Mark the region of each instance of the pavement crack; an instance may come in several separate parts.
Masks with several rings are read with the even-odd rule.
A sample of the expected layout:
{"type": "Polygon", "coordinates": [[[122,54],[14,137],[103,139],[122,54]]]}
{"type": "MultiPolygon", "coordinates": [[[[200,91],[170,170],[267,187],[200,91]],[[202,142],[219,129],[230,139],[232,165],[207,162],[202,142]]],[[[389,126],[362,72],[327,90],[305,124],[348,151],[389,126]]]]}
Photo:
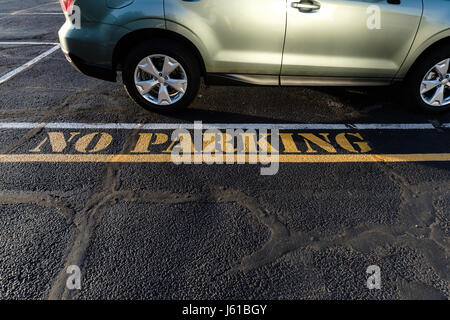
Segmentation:
{"type": "Polygon", "coordinates": [[[450,248],[447,237],[439,222],[434,205],[434,201],[445,194],[450,194],[450,181],[442,181],[438,184],[435,182],[422,182],[418,184],[412,184],[392,167],[386,164],[379,164],[380,169],[384,172],[399,189],[401,194],[401,202],[399,205],[399,223],[386,231],[391,232],[394,227],[405,236],[401,239],[404,244],[408,244],[418,249],[426,258],[433,268],[439,275],[442,279],[447,279],[449,272],[449,266],[442,262],[448,259],[450,248]]]}
{"type": "Polygon", "coordinates": [[[239,265],[235,266],[230,272],[242,271],[246,272],[273,262],[287,253],[306,244],[309,240],[307,235],[299,232],[295,233],[291,233],[287,226],[280,221],[279,216],[263,208],[257,199],[247,195],[239,190],[219,188],[212,196],[219,202],[234,202],[248,209],[253,216],[261,223],[268,228],[271,234],[269,240],[258,250],[252,254],[243,258],[239,265]]]}
{"type": "Polygon", "coordinates": [[[40,125],[30,130],[24,135],[16,142],[11,144],[0,150],[0,154],[8,154],[12,153],[18,149],[28,141],[33,138],[40,134],[43,130],[43,125],[48,122],[51,117],[55,115],[60,115],[64,111],[66,107],[72,103],[76,102],[77,100],[81,99],[80,93],[87,90],[83,89],[75,92],[67,97],[62,103],[58,105],[53,107],[49,107],[48,109],[44,111],[44,115],[36,122],[40,125]]]}
{"type": "Polygon", "coordinates": [[[75,211],[69,207],[67,203],[56,197],[50,195],[46,193],[26,192],[14,192],[4,191],[0,193],[0,204],[12,205],[27,204],[32,204],[37,205],[43,207],[56,209],[59,214],[64,218],[67,224],[71,224],[73,221],[75,215],[75,211]]]}
{"type": "Polygon", "coordinates": [[[292,251],[305,247],[318,250],[339,246],[347,247],[360,252],[368,253],[375,247],[380,247],[388,245],[402,245],[415,247],[424,255],[433,268],[442,279],[448,279],[448,266],[444,263],[447,259],[449,248],[447,242],[442,237],[443,232],[435,222],[432,212],[432,200],[433,194],[450,190],[450,182],[439,186],[423,185],[415,186],[408,183],[402,176],[395,172],[390,172],[390,176],[402,190],[402,203],[399,210],[402,222],[392,226],[376,224],[361,224],[347,229],[338,234],[320,239],[313,234],[301,232],[291,232],[288,227],[279,219],[278,215],[265,208],[258,199],[250,196],[239,190],[219,188],[211,196],[218,202],[234,202],[248,209],[253,216],[269,230],[271,234],[269,240],[257,251],[243,258],[226,273],[245,272],[270,264],[292,251]],[[421,234],[416,231],[427,228],[433,232],[429,232],[421,234]]]}
{"type": "MultiPolygon", "coordinates": [[[[87,201],[83,209],[75,215],[74,220],[78,227],[78,232],[68,254],[63,268],[58,274],[52,286],[48,297],[50,300],[71,299],[74,293],[66,288],[66,281],[67,277],[66,270],[71,265],[76,265],[81,268],[84,262],[86,253],[95,230],[101,221],[104,213],[103,208],[108,204],[124,197],[130,197],[130,191],[119,191],[120,183],[121,164],[114,163],[105,165],[105,171],[103,180],[99,190],[95,191],[87,201]]],[[[129,147],[130,142],[136,137],[132,133],[128,138],[124,145],[124,149],[129,147]]]]}
{"type": "MultiPolygon", "coordinates": [[[[69,291],[66,287],[67,276],[66,271],[69,265],[76,265],[83,269],[84,260],[93,235],[96,229],[101,222],[108,206],[119,201],[173,204],[199,200],[198,198],[189,194],[175,194],[167,192],[145,192],[121,189],[121,163],[109,163],[105,167],[102,184],[90,197],[86,202],[84,208],[74,216],[74,222],[77,226],[78,232],[65,259],[64,267],[58,274],[52,286],[48,297],[50,300],[71,299],[77,294],[72,291],[69,291]]],[[[138,133],[132,133],[127,139],[121,152],[126,152],[132,145],[138,133]]]]}

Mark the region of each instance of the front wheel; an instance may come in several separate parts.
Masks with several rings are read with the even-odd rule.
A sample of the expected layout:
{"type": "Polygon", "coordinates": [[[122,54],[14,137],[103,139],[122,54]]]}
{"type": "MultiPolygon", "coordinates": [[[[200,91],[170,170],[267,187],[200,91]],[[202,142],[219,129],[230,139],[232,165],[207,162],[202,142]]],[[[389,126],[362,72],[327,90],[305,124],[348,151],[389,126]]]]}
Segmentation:
{"type": "Polygon", "coordinates": [[[168,112],[177,111],[187,107],[195,98],[199,89],[200,83],[200,72],[198,63],[194,56],[186,49],[171,41],[155,39],[151,41],[143,43],[132,50],[125,60],[123,72],[123,80],[126,90],[131,98],[137,103],[148,110],[160,112],[168,112]]]}
{"type": "Polygon", "coordinates": [[[407,95],[411,98],[413,103],[421,109],[428,112],[438,113],[450,110],[450,46],[446,45],[438,50],[430,53],[423,58],[418,65],[412,72],[407,81],[407,95]]]}

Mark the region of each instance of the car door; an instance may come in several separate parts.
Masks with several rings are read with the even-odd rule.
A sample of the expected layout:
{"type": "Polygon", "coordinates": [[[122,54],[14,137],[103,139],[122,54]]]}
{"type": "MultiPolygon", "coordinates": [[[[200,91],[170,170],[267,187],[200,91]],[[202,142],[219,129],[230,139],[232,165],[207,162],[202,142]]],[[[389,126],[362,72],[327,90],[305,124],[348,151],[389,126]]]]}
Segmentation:
{"type": "Polygon", "coordinates": [[[306,84],[320,84],[320,79],[308,81],[309,77],[389,78],[394,77],[408,54],[419,26],[422,13],[422,0],[319,0],[315,1],[301,0],[287,0],[287,25],[285,46],[283,59],[281,83],[285,85],[306,84]]]}
{"type": "Polygon", "coordinates": [[[286,23],[286,0],[165,0],[165,15],[167,28],[184,36],[197,46],[203,57],[207,71],[211,73],[225,73],[274,75],[277,83],[280,71],[286,23]]]}

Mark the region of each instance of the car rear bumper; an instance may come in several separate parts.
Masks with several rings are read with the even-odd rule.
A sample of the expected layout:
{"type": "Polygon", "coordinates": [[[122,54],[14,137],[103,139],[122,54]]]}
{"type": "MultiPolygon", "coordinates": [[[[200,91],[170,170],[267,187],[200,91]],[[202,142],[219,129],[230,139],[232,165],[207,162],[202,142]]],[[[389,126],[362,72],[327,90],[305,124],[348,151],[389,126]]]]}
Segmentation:
{"type": "Polygon", "coordinates": [[[127,29],[117,26],[99,23],[83,23],[82,28],[76,29],[73,24],[68,21],[63,25],[59,31],[59,38],[62,50],[66,56],[67,60],[80,72],[89,76],[109,81],[116,81],[116,71],[113,65],[113,57],[114,49],[117,43],[128,31],[127,29]]]}
{"type": "Polygon", "coordinates": [[[75,55],[70,53],[63,50],[67,60],[79,72],[88,76],[107,81],[116,82],[117,76],[116,71],[88,64],[80,58],[75,55]]]}

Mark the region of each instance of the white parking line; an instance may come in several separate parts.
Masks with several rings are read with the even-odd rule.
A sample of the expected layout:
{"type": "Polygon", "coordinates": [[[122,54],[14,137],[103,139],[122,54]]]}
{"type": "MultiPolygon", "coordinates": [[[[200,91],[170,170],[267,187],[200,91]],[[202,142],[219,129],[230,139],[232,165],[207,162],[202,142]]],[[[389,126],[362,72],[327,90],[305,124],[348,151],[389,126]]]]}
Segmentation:
{"type": "MultiPolygon", "coordinates": [[[[201,125],[203,129],[253,129],[257,130],[264,129],[293,130],[347,130],[351,129],[362,130],[432,130],[437,128],[429,123],[415,124],[268,124],[246,123],[224,124],[211,124],[205,123],[201,125]]],[[[0,129],[32,129],[36,128],[55,129],[87,129],[120,130],[159,130],[194,129],[194,124],[190,123],[182,123],[178,124],[172,123],[149,123],[145,124],[133,123],[66,123],[62,122],[50,123],[14,122],[0,122],[0,129]]],[[[450,123],[445,123],[438,128],[450,128],[450,123]]]]}
{"type": "Polygon", "coordinates": [[[31,10],[33,10],[39,8],[40,8],[54,4],[58,4],[58,1],[53,1],[51,2],[44,3],[33,7],[20,10],[12,12],[11,14],[15,15],[25,13],[31,10]]]}
{"type": "Polygon", "coordinates": [[[42,60],[56,51],[60,49],[60,45],[58,43],[57,45],[48,50],[35,58],[29,61],[23,65],[8,73],[1,77],[0,78],[0,85],[4,83],[12,78],[18,74],[30,68],[37,63],[42,60]]]}
{"type": "MultiPolygon", "coordinates": [[[[34,7],[24,9],[12,12],[7,13],[9,12],[0,13],[0,20],[6,19],[6,18],[10,17],[26,15],[49,15],[47,14],[54,15],[58,14],[62,15],[62,9],[59,13],[55,12],[28,12],[33,10],[51,5],[55,5],[59,3],[60,2],[49,2],[47,3],[41,4],[34,7]]],[[[48,9],[51,10],[53,9],[48,9]]]]}

